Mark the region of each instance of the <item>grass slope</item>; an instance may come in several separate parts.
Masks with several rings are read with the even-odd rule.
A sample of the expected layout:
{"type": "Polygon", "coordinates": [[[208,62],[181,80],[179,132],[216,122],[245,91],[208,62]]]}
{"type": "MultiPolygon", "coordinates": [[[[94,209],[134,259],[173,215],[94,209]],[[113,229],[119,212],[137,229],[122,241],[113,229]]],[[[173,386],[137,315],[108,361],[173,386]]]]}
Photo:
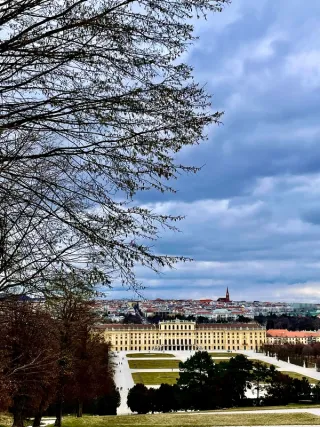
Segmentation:
{"type": "Polygon", "coordinates": [[[169,384],[171,385],[176,383],[177,378],[179,378],[179,373],[177,372],[138,372],[136,373],[132,373],[133,380],[135,384],[140,383],[148,385],[159,385],[163,383],[165,384],[169,384]]]}
{"type": "Polygon", "coordinates": [[[319,381],[313,378],[307,376],[301,375],[301,374],[289,371],[279,371],[283,374],[290,376],[291,378],[300,379],[300,380],[304,377],[312,384],[317,384],[319,381]]]}
{"type": "Polygon", "coordinates": [[[224,415],[206,414],[166,414],[144,415],[115,416],[101,417],[94,417],[84,416],[83,418],[67,417],[63,419],[63,427],[127,427],[131,426],[152,427],[194,427],[233,426],[278,425],[316,425],[320,425],[320,417],[305,413],[283,414],[245,414],[235,415],[228,414],[224,415]]]}
{"type": "Polygon", "coordinates": [[[178,369],[179,367],[179,361],[177,360],[167,360],[151,359],[149,360],[128,360],[129,365],[130,369],[178,369]]]}
{"type": "Polygon", "coordinates": [[[174,356],[173,354],[163,353],[134,353],[130,354],[126,354],[127,358],[146,358],[144,357],[153,358],[173,358],[174,356]]]}
{"type": "Polygon", "coordinates": [[[269,367],[273,365],[274,366],[277,368],[278,366],[274,364],[269,364],[271,363],[266,362],[256,359],[248,359],[252,362],[257,362],[261,363],[261,364],[266,366],[269,367]]]}
{"type": "MultiPolygon", "coordinates": [[[[250,411],[254,410],[256,411],[284,409],[299,409],[316,408],[320,408],[320,404],[309,404],[297,403],[293,403],[291,404],[280,406],[265,406],[253,407],[229,408],[224,410],[225,412],[242,411],[250,411]]],[[[220,411],[222,410],[218,410],[216,411],[220,411]]]]}

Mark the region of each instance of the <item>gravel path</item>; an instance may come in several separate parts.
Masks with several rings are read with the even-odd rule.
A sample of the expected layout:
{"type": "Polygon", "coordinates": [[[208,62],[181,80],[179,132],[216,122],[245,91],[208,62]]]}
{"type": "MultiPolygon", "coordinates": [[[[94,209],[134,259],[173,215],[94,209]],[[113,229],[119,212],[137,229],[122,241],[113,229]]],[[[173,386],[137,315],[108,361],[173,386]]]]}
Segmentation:
{"type": "Polygon", "coordinates": [[[114,377],[115,383],[119,390],[121,399],[121,403],[117,410],[118,415],[130,414],[131,412],[127,405],[127,400],[128,390],[134,386],[134,384],[128,363],[128,361],[125,356],[125,352],[117,352],[114,357],[115,369],[115,373],[114,377]]]}

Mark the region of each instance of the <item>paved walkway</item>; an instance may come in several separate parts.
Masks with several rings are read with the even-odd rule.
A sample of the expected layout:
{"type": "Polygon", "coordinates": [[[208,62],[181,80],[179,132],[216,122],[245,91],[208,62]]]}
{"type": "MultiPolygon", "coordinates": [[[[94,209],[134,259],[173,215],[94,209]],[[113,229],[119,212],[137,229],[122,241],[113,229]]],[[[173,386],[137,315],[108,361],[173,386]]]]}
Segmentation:
{"type": "Polygon", "coordinates": [[[256,353],[253,351],[242,351],[241,353],[245,355],[250,359],[254,359],[266,362],[272,364],[276,365],[278,370],[295,372],[305,376],[308,376],[315,379],[320,381],[320,372],[318,372],[313,368],[306,368],[293,364],[279,360],[273,357],[266,356],[260,353],[256,353]]]}
{"type": "MultiPolygon", "coordinates": [[[[55,418],[42,418],[41,422],[41,426],[45,426],[54,424],[55,420],[55,418]]],[[[27,426],[32,426],[33,424],[33,419],[32,421],[26,422],[27,426]]]]}
{"type": "Polygon", "coordinates": [[[121,401],[120,405],[117,409],[117,414],[119,415],[130,414],[131,412],[127,405],[127,400],[128,390],[134,386],[134,384],[128,363],[128,361],[125,356],[125,352],[119,352],[114,355],[115,373],[114,377],[115,383],[119,390],[120,394],[121,401]]]}

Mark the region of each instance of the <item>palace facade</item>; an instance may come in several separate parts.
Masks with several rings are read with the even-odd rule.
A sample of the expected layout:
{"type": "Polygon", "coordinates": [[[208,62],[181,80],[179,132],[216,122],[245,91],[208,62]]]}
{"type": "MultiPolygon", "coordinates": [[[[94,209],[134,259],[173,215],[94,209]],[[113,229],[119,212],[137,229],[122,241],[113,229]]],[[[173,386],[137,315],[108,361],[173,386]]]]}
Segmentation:
{"type": "Polygon", "coordinates": [[[227,323],[197,324],[191,321],[184,321],[174,320],[161,322],[157,325],[145,324],[112,324],[100,325],[99,329],[104,335],[105,340],[111,343],[113,350],[118,351],[137,351],[160,350],[170,351],[181,350],[255,350],[260,348],[262,344],[266,342],[266,328],[256,323],[227,323]]]}

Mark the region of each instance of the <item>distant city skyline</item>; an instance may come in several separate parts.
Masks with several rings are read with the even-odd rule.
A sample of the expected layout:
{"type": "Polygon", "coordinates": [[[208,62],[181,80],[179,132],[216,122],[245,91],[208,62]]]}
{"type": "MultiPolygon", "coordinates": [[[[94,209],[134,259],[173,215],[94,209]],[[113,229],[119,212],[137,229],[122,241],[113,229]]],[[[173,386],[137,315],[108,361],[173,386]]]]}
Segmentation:
{"type": "MultiPolygon", "coordinates": [[[[180,296],[165,296],[163,292],[159,291],[158,292],[151,288],[147,288],[141,291],[141,297],[131,291],[125,291],[120,287],[115,287],[111,290],[106,290],[104,298],[110,300],[114,299],[131,300],[137,300],[141,299],[152,300],[160,299],[165,300],[197,300],[197,301],[209,299],[216,301],[223,296],[225,289],[221,288],[220,294],[215,291],[215,295],[211,294],[194,297],[188,296],[182,291],[180,296]]],[[[278,297],[269,295],[269,299],[266,295],[265,299],[256,297],[254,295],[250,298],[237,297],[237,294],[234,294],[233,289],[229,289],[231,302],[252,302],[257,301],[261,302],[284,303],[299,303],[320,304],[320,296],[310,297],[304,297],[297,295],[294,297],[278,297]]],[[[263,295],[261,291],[259,295],[263,295]]]]}
{"type": "Polygon", "coordinates": [[[177,300],[171,299],[133,300],[118,300],[120,299],[94,301],[95,309],[102,315],[102,318],[117,322],[122,322],[126,316],[132,315],[142,323],[156,322],[160,319],[168,319],[183,316],[188,319],[191,315],[194,319],[201,319],[200,323],[227,321],[227,322],[248,321],[257,320],[257,316],[268,316],[271,314],[281,315],[300,316],[315,316],[320,318],[320,304],[279,302],[265,301],[228,301],[227,296],[216,300],[208,299],[195,300],[193,299],[181,299],[177,300]]]}

